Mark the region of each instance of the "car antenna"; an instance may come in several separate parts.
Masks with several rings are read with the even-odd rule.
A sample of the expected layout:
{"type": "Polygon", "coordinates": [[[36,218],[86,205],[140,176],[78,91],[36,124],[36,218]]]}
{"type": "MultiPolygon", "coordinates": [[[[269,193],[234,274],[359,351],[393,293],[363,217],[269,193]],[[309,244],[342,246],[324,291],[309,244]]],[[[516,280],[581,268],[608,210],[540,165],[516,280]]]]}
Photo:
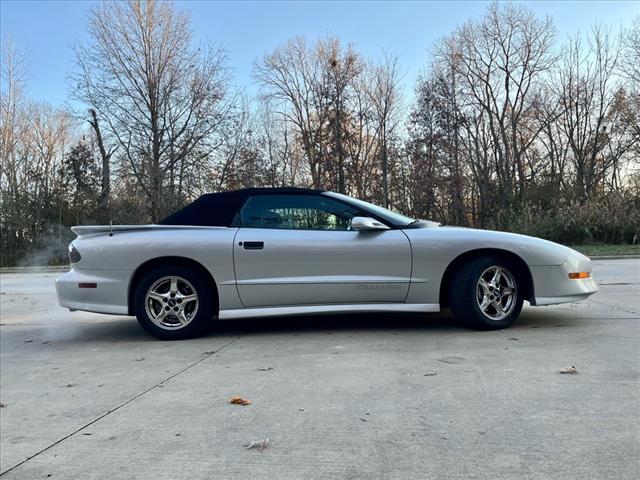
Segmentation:
{"type": "Polygon", "coordinates": [[[110,220],[110,224],[109,237],[113,236],[113,222],[111,218],[110,220]]]}

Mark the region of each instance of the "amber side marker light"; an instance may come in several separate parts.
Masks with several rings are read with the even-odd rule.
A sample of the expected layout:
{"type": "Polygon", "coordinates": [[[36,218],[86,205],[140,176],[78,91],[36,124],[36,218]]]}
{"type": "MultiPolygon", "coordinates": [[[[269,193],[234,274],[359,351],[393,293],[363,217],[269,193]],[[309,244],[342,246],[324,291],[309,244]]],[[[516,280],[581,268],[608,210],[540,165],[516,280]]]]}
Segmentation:
{"type": "Polygon", "coordinates": [[[583,279],[590,278],[590,276],[591,276],[589,272],[577,272],[575,273],[569,273],[568,276],[571,279],[583,279]]]}

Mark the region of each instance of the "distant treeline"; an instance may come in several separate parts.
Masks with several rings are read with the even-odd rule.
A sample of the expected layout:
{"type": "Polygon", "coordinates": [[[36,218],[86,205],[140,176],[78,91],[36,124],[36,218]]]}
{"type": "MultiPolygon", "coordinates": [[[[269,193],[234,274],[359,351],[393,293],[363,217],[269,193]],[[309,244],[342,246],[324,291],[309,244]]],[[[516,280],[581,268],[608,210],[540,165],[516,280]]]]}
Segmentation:
{"type": "Polygon", "coordinates": [[[451,224],[523,232],[566,243],[636,243],[640,231],[640,14],[624,32],[599,24],[582,35],[560,42],[550,18],[539,18],[522,4],[493,3],[481,17],[469,20],[435,43],[411,98],[401,89],[402,69],[399,58],[389,52],[372,61],[334,36],[311,42],[299,36],[266,53],[253,67],[260,94],[251,99],[232,83],[223,46],[193,41],[189,14],[170,2],[101,2],[88,16],[89,42],[74,45],[75,69],[69,73],[69,97],[78,110],[34,101],[27,95],[28,59],[7,39],[3,39],[0,141],[2,266],[63,261],[71,224],[153,222],[205,192],[252,186],[309,186],[343,192],[413,216],[451,224]]]}

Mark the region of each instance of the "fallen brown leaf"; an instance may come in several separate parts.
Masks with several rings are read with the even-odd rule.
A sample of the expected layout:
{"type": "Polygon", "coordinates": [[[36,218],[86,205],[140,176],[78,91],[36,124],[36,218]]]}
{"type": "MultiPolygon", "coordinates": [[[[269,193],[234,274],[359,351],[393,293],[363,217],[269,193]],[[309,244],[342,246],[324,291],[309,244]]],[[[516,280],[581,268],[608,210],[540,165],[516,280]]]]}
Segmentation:
{"type": "Polygon", "coordinates": [[[229,402],[229,403],[233,404],[244,405],[242,406],[250,405],[252,402],[249,400],[238,396],[236,397],[232,397],[229,402]]]}
{"type": "Polygon", "coordinates": [[[572,366],[568,367],[562,369],[557,373],[564,374],[578,374],[578,372],[575,366],[572,366]]]}
{"type": "Polygon", "coordinates": [[[252,449],[256,448],[261,452],[266,448],[267,448],[269,442],[269,438],[266,438],[262,440],[252,441],[244,445],[246,449],[252,449]]]}

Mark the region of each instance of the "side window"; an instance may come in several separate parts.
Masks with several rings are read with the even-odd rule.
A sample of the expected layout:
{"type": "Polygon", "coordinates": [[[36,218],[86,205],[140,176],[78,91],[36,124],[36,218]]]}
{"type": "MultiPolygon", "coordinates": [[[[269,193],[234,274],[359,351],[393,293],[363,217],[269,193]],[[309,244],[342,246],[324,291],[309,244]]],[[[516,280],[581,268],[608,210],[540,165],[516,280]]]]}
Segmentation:
{"type": "Polygon", "coordinates": [[[257,195],[249,198],[239,212],[239,216],[236,223],[243,227],[254,228],[289,229],[318,230],[340,230],[344,231],[349,229],[352,217],[361,215],[359,210],[353,207],[320,195],[257,195]]]}

